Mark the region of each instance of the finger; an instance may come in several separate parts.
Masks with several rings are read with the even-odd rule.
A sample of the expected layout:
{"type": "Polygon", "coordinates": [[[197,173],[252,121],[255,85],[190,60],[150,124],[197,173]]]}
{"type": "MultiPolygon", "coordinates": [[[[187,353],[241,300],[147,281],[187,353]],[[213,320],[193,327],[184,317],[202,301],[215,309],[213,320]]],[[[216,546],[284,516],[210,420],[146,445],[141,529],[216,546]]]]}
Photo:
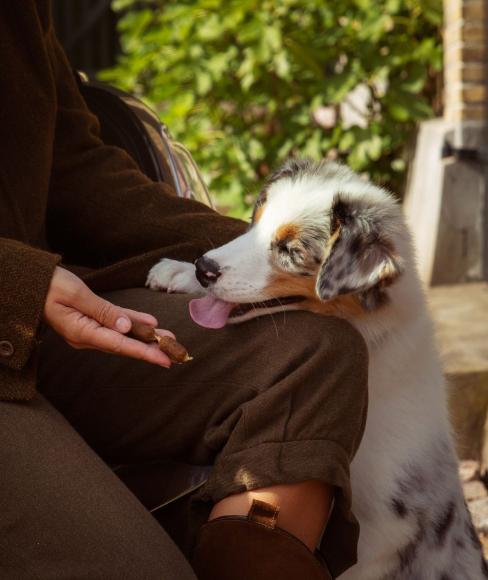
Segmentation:
{"type": "Polygon", "coordinates": [[[121,308],[127,315],[131,320],[145,324],[146,324],[152,327],[156,327],[158,323],[157,319],[153,315],[146,313],[126,308],[121,308]]]}
{"type": "MultiPolygon", "coordinates": [[[[67,343],[75,349],[80,350],[97,350],[97,351],[109,354],[115,354],[144,361],[153,364],[167,368],[171,368],[172,362],[163,352],[163,361],[159,361],[159,354],[156,358],[152,357],[150,352],[148,357],[140,358],[138,356],[128,355],[124,355],[119,352],[115,352],[113,349],[97,348],[90,344],[72,343],[67,343]],[[170,362],[166,364],[166,358],[170,362]]],[[[156,355],[160,351],[157,345],[152,345],[151,343],[150,348],[156,350],[156,355]]]]}
{"type": "Polygon", "coordinates": [[[93,293],[87,286],[83,286],[73,299],[72,306],[77,309],[82,313],[93,319],[106,328],[115,330],[121,333],[125,333],[129,331],[131,327],[131,319],[123,308],[117,306],[93,293]]]}
{"type": "Polygon", "coordinates": [[[111,353],[130,357],[168,368],[171,366],[171,362],[167,355],[162,352],[156,343],[144,343],[126,336],[110,329],[103,327],[99,327],[95,329],[91,329],[84,334],[82,344],[78,344],[76,348],[83,348],[83,347],[101,350],[111,353]]]}
{"type": "MultiPolygon", "coordinates": [[[[88,344],[81,342],[72,341],[65,339],[67,343],[71,346],[76,349],[94,348],[93,344],[88,344]]],[[[155,329],[156,333],[161,336],[167,336],[172,338],[176,341],[176,336],[170,331],[163,329],[155,329]]],[[[109,351],[104,349],[98,349],[107,352],[113,352],[113,349],[109,351]]],[[[157,349],[158,347],[155,342],[154,345],[157,349]]],[[[86,333],[84,337],[86,341],[86,333]]],[[[153,344],[151,343],[143,343],[146,344],[153,344]]]]}

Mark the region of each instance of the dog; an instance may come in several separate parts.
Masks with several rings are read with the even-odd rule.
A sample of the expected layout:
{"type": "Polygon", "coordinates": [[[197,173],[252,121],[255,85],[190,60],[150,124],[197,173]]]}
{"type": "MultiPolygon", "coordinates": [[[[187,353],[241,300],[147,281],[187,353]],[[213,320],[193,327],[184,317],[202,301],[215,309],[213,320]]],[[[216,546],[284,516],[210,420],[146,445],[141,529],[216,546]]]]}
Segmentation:
{"type": "Polygon", "coordinates": [[[366,181],[346,167],[335,163],[293,159],[285,163],[269,178],[257,200],[249,229],[230,243],[208,252],[193,264],[164,259],[151,269],[146,282],[151,289],[207,294],[191,303],[190,311],[194,320],[204,326],[215,328],[265,314],[294,308],[344,318],[357,328],[367,342],[370,357],[368,416],[363,439],[351,466],[353,510],[361,525],[357,563],[339,577],[343,580],[478,580],[488,577],[488,567],[464,500],[447,410],[446,387],[422,287],[417,273],[411,238],[399,204],[389,192],[366,181]]]}

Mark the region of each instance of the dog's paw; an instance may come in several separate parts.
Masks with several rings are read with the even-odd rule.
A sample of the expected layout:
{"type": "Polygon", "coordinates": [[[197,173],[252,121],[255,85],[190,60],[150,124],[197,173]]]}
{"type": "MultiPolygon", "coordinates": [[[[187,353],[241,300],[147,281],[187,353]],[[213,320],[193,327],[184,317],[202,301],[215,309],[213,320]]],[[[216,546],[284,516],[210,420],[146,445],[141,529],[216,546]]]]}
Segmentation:
{"type": "Polygon", "coordinates": [[[154,290],[183,293],[201,293],[204,291],[195,276],[195,267],[192,263],[178,261],[170,259],[163,259],[150,269],[146,282],[146,286],[154,290]]]}

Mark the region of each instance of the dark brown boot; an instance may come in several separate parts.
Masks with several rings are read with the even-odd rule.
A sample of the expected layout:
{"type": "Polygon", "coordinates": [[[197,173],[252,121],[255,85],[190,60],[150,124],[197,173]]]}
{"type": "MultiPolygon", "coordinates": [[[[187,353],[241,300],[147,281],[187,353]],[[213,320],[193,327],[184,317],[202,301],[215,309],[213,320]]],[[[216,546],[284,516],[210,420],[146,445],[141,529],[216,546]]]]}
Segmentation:
{"type": "Polygon", "coordinates": [[[278,509],[264,502],[254,500],[247,517],[227,516],[214,519],[202,526],[192,557],[192,565],[199,580],[333,580],[325,567],[299,539],[276,526],[278,509]]]}

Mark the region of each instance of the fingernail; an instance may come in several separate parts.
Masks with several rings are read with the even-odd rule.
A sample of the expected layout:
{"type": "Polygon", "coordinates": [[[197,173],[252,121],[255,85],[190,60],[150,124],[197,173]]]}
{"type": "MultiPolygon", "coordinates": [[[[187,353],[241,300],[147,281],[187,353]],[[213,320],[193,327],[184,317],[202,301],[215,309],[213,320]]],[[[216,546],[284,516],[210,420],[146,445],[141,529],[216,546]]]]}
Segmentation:
{"type": "Polygon", "coordinates": [[[115,324],[116,330],[122,333],[128,332],[129,331],[131,326],[129,321],[127,318],[121,317],[117,319],[115,324]]]}

